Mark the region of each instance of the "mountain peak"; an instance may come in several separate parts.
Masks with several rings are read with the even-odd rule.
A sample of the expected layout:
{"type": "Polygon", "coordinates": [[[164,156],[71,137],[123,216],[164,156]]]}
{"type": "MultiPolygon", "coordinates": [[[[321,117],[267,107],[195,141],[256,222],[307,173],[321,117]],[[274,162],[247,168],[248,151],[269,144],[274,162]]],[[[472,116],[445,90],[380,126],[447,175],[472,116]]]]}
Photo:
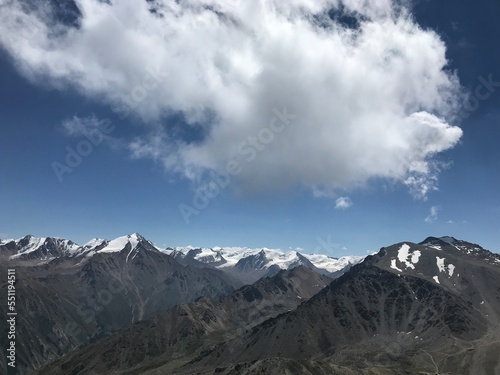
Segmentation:
{"type": "MultiPolygon", "coordinates": [[[[73,256],[77,254],[81,247],[69,240],[52,237],[36,237],[32,235],[27,235],[22,238],[17,240],[10,240],[8,249],[12,252],[8,259],[36,261],[48,261],[61,256],[73,256]]],[[[0,245],[8,245],[3,240],[0,245]]]]}
{"type": "Polygon", "coordinates": [[[462,241],[456,239],[456,238],[450,236],[446,236],[438,237],[431,236],[429,237],[428,237],[423,241],[418,244],[423,245],[428,245],[426,246],[432,245],[436,245],[442,243],[444,243],[453,246],[457,243],[462,241]]]}
{"type": "Polygon", "coordinates": [[[440,237],[439,239],[445,242],[452,244],[456,242],[458,242],[458,240],[453,237],[449,236],[442,236],[444,237],[440,237]]]}
{"type": "Polygon", "coordinates": [[[144,237],[137,233],[133,233],[125,236],[118,237],[108,242],[106,246],[97,251],[103,253],[107,253],[120,252],[126,249],[131,251],[137,248],[139,244],[148,244],[146,245],[148,248],[153,246],[144,237]]]}
{"type": "Polygon", "coordinates": [[[135,239],[139,240],[137,241],[145,240],[145,237],[144,237],[140,234],[136,232],[135,232],[131,234],[127,236],[127,237],[135,239]]]}

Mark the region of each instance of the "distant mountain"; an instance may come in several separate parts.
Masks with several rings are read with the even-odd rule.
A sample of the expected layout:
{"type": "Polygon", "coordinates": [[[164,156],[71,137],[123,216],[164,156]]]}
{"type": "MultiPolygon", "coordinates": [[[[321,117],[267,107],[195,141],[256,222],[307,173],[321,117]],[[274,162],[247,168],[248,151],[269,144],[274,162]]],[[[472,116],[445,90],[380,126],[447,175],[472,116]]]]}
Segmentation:
{"type": "Polygon", "coordinates": [[[62,258],[66,262],[81,261],[82,257],[88,258],[98,254],[114,252],[123,250],[128,242],[133,250],[138,242],[149,249],[155,249],[169,255],[181,264],[199,268],[212,268],[221,270],[231,277],[236,284],[251,284],[265,276],[272,276],[284,269],[289,269],[302,265],[322,274],[332,277],[338,277],[354,265],[362,261],[365,256],[347,256],[339,258],[334,258],[320,254],[309,255],[293,251],[285,252],[281,250],[264,248],[260,249],[255,249],[240,247],[208,248],[181,247],[162,249],[157,247],[136,233],[131,235],[117,238],[111,241],[95,238],[82,246],[76,244],[69,240],[54,238],[37,238],[29,235],[17,240],[0,240],[0,259],[7,259],[11,264],[30,265],[41,265],[62,258]]]}
{"type": "Polygon", "coordinates": [[[184,248],[168,248],[164,250],[183,264],[198,267],[210,267],[219,269],[231,275],[246,284],[250,284],[265,276],[273,276],[283,269],[290,269],[302,265],[322,274],[332,277],[337,277],[346,272],[349,268],[363,260],[364,256],[349,256],[338,258],[333,258],[325,255],[317,254],[312,255],[291,251],[286,252],[279,250],[265,248],[261,249],[239,248],[198,248],[186,247],[184,248]]]}
{"type": "Polygon", "coordinates": [[[0,240],[0,255],[7,256],[12,260],[37,261],[42,261],[59,257],[64,256],[70,257],[76,255],[81,251],[81,247],[69,240],[53,238],[38,238],[28,235],[18,240],[0,240]]]}
{"type": "MultiPolygon", "coordinates": [[[[0,252],[5,257],[0,263],[0,289],[5,293],[7,286],[6,277],[8,268],[16,268],[16,307],[20,320],[17,329],[17,351],[18,369],[35,368],[70,351],[138,321],[148,318],[175,305],[190,302],[201,296],[217,297],[229,293],[241,285],[219,270],[208,268],[203,269],[181,265],[174,259],[156,248],[139,234],[134,234],[109,241],[96,239],[83,246],[76,245],[70,241],[51,238],[36,238],[28,236],[16,241],[1,241],[0,252]]],[[[5,347],[7,335],[0,335],[0,346],[5,347]]],[[[6,316],[6,304],[0,304],[0,314],[6,316]]],[[[5,368],[5,355],[0,362],[0,374],[5,368]]]]}
{"type": "Polygon", "coordinates": [[[290,270],[282,270],[270,278],[262,278],[254,284],[245,286],[222,298],[214,299],[203,297],[187,305],[176,306],[153,318],[134,325],[116,334],[69,355],[43,369],[38,373],[52,375],[72,373],[85,374],[99,373],[106,374],[115,372],[140,374],[150,368],[158,368],[159,373],[169,374],[185,361],[179,358],[193,358],[202,357],[213,350],[217,344],[241,335],[267,319],[291,310],[314,295],[331,282],[330,278],[318,274],[302,265],[290,270]]]}
{"type": "MultiPolygon", "coordinates": [[[[262,374],[273,375],[292,374],[455,374],[500,375],[500,255],[489,252],[478,245],[448,237],[430,237],[420,243],[403,242],[385,248],[356,265],[315,294],[307,300],[264,321],[266,314],[256,318],[251,313],[259,314],[260,309],[284,298],[287,293],[278,291],[283,273],[242,288],[217,303],[204,299],[183,307],[178,307],[69,355],[43,369],[39,374],[164,374],[262,374]],[[267,288],[278,292],[262,293],[267,288]],[[243,330],[233,329],[248,324],[243,330]],[[156,336],[151,334],[157,328],[156,336]]],[[[267,263],[259,252],[250,261],[252,267],[266,268],[267,263]]],[[[305,267],[299,267],[297,272],[312,272],[305,267]]],[[[287,291],[297,292],[284,281],[287,291]]],[[[275,314],[280,309],[268,309],[275,314]]]]}

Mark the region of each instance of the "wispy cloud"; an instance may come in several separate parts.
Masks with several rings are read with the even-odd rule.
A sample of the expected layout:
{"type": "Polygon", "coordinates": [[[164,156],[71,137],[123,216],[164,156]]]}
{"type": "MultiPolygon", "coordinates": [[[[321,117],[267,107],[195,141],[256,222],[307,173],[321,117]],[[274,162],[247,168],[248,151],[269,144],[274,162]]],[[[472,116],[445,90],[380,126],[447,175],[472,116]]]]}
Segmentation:
{"type": "Polygon", "coordinates": [[[438,219],[438,215],[441,210],[442,209],[438,206],[432,206],[430,209],[429,215],[423,220],[428,223],[432,223],[436,221],[438,219]]]}
{"type": "Polygon", "coordinates": [[[98,119],[95,115],[91,115],[86,117],[80,117],[75,115],[71,118],[66,119],[62,121],[61,125],[64,132],[69,135],[74,136],[80,136],[83,134],[96,130],[100,130],[105,120],[98,119]]]}
{"type": "Polygon", "coordinates": [[[269,122],[273,108],[287,108],[298,118],[237,177],[241,183],[264,189],[304,185],[314,191],[338,191],[360,186],[378,177],[406,184],[414,196],[423,199],[436,188],[438,171],[433,161],[437,153],[455,147],[463,132],[451,124],[459,99],[460,88],[457,77],[447,70],[446,46],[436,33],[420,26],[391,0],[367,1],[351,0],[237,1],[238,6],[227,0],[146,1],[126,0],[114,1],[78,0],[79,27],[65,23],[56,17],[49,5],[24,7],[21,2],[5,0],[0,3],[0,45],[6,49],[22,72],[33,81],[59,87],[72,86],[88,97],[109,104],[123,115],[132,114],[144,124],[161,123],[169,127],[168,116],[181,113],[187,127],[198,126],[204,129],[204,137],[197,143],[181,142],[174,137],[147,136],[129,142],[133,156],[156,159],[167,168],[191,177],[213,170],[221,171],[247,140],[269,122]],[[351,26],[340,22],[343,14],[356,21],[351,26]]]}
{"type": "Polygon", "coordinates": [[[335,204],[335,208],[344,210],[352,206],[353,204],[352,200],[348,197],[340,197],[336,199],[335,204]]]}

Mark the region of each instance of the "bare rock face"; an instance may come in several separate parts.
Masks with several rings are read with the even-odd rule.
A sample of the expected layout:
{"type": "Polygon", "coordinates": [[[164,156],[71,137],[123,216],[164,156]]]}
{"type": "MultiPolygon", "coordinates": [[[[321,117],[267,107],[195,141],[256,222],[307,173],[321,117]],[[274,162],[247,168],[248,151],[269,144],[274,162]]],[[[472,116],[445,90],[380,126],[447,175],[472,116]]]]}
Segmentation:
{"type": "Polygon", "coordinates": [[[284,270],[270,278],[264,278],[251,285],[244,286],[225,297],[214,299],[203,297],[190,304],[176,306],[153,318],[136,324],[116,335],[108,337],[71,354],[41,370],[39,374],[63,374],[77,370],[81,374],[121,372],[133,371],[138,374],[150,368],[168,366],[164,373],[174,371],[173,367],[183,365],[193,359],[203,358],[213,352],[217,346],[229,340],[243,335],[254,327],[268,319],[292,310],[325,287],[332,279],[301,266],[290,270],[284,270]]]}

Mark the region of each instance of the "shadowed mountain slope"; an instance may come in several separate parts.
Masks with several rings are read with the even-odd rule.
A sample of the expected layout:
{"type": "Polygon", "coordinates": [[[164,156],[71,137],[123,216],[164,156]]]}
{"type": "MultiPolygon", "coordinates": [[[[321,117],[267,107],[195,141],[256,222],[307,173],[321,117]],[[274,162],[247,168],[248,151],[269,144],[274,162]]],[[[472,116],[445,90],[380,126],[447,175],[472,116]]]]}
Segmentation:
{"type": "Polygon", "coordinates": [[[220,299],[201,298],[190,304],[177,306],[149,320],[138,323],[125,330],[69,355],[41,370],[39,374],[55,374],[76,373],[80,374],[105,373],[140,373],[150,368],[161,367],[166,374],[186,364],[191,358],[202,357],[214,349],[217,344],[244,334],[247,330],[271,317],[296,308],[301,302],[311,297],[327,285],[332,280],[325,276],[319,275],[305,267],[300,266],[291,270],[282,271],[270,278],[264,278],[252,285],[243,287],[220,299]]]}

